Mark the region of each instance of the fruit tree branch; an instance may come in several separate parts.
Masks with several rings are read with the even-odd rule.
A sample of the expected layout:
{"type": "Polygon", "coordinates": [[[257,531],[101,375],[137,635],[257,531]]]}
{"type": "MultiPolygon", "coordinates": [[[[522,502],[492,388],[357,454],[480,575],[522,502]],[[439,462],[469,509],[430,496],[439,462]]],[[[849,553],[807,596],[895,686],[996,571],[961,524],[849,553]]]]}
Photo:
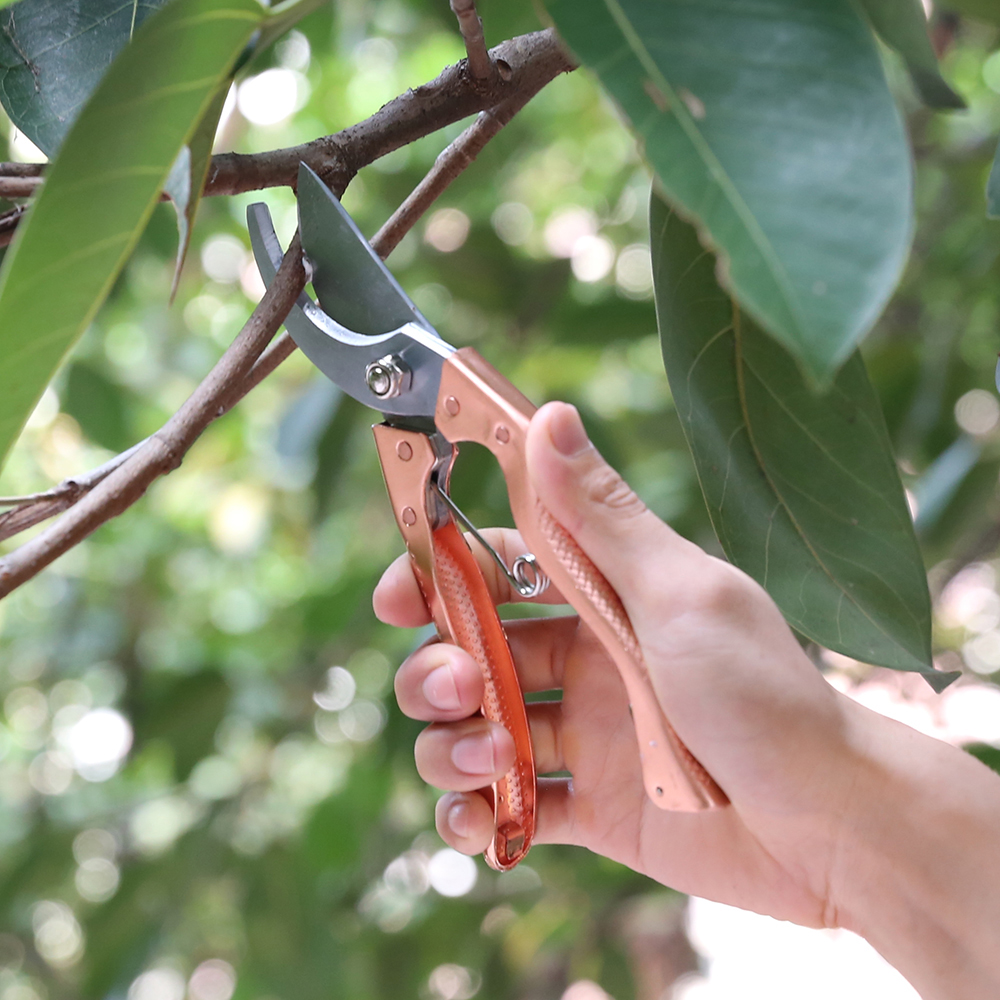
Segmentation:
{"type": "Polygon", "coordinates": [[[296,234],[274,280],[246,324],[211,372],[163,427],[139,445],[54,524],[0,560],[0,597],[5,596],[88,536],[96,528],[129,507],[142,496],[154,480],[177,467],[187,451],[209,423],[223,413],[240,397],[234,392],[277,331],[306,282],[299,240],[296,234]]]}

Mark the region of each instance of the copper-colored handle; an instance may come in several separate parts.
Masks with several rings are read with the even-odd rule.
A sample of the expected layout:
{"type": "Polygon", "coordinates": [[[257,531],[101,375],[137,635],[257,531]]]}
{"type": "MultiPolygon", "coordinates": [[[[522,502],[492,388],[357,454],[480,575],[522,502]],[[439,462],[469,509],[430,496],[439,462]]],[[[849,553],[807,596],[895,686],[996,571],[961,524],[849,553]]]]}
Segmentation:
{"type": "Polygon", "coordinates": [[[485,855],[490,866],[502,871],[513,867],[526,855],[534,835],[536,786],[534,760],[524,700],[507,640],[479,565],[448,512],[436,510],[428,484],[432,472],[452,460],[437,453],[428,435],[380,424],[373,429],[396,521],[407,545],[414,571],[441,638],[463,648],[481,667],[485,689],[482,708],[485,718],[501,723],[514,738],[516,757],[514,767],[485,793],[490,800],[496,817],[494,839],[485,855]]]}
{"type": "Polygon", "coordinates": [[[691,811],[727,805],[729,799],[675,733],[665,718],[652,685],[639,644],[617,593],[567,532],[539,502],[527,478],[524,457],[524,438],[535,407],[473,349],[464,347],[444,362],[435,423],[450,442],[472,441],[484,445],[496,455],[506,478],[513,517],[526,543],[542,567],[613,657],[626,688],[632,711],[646,791],[652,801],[663,809],[691,811]]]}

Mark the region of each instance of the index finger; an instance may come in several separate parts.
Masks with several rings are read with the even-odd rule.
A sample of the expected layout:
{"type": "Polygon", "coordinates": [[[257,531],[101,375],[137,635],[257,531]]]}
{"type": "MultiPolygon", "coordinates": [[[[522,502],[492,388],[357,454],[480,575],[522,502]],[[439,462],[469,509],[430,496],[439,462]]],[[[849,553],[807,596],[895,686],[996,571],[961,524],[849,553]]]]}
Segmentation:
{"type": "MultiPolygon", "coordinates": [[[[385,623],[401,627],[418,627],[430,623],[431,617],[413,572],[409,557],[405,554],[396,559],[386,570],[375,589],[373,596],[373,606],[377,617],[385,623]]],[[[517,592],[491,557],[476,540],[466,535],[467,540],[479,566],[494,604],[527,603],[556,605],[568,603],[563,595],[551,584],[539,597],[525,598],[517,592]]],[[[509,568],[518,556],[527,554],[527,548],[519,532],[514,529],[494,528],[480,532],[509,568]]]]}

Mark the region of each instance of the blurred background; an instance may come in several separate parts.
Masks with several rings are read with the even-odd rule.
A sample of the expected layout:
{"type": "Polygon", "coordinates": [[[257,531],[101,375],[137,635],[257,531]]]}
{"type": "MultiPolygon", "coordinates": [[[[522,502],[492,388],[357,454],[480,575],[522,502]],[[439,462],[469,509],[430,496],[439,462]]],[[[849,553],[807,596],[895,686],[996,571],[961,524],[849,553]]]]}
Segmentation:
{"type": "MultiPolygon", "coordinates": [[[[0,1000],[124,997],[134,1000],[306,1000],[321,998],[714,1000],[796,996],[916,997],[863,943],[843,933],[803,932],[699,902],[686,917],[686,899],[581,849],[541,847],[505,877],[445,848],[432,829],[436,792],[421,784],[411,758],[418,725],[400,716],[390,692],[394,667],[427,633],[392,630],[374,620],[369,597],[382,568],[403,549],[384,494],[369,427],[375,415],[343,397],[297,354],[198,441],[179,470],[155,484],[144,499],[0,605],[0,1000]]],[[[649,177],[632,140],[590,78],[581,71],[554,81],[491,144],[391,256],[389,264],[427,317],[456,345],[473,344],[537,403],[557,397],[577,404],[596,444],[660,516],[711,551],[717,550],[660,362],[646,238],[649,177]]],[[[984,187],[1000,126],[1000,32],[939,13],[945,73],[970,107],[946,116],[920,108],[894,62],[889,65],[915,143],[919,229],[906,279],[865,349],[907,484],[936,599],[936,647],[941,666],[967,675],[940,698],[921,682],[813,649],[817,663],[843,691],[994,761],[1000,754],[1000,605],[995,558],[1000,547],[1000,403],[992,382],[1000,339],[1000,224],[984,219],[984,187]]],[[[28,494],[95,466],[157,429],[188,395],[239,330],[261,293],[244,225],[247,203],[266,199],[285,242],[296,226],[290,191],[203,201],[178,296],[168,307],[177,229],[170,209],[162,205],[111,298],[34,415],[0,481],[0,495],[28,494]]],[[[350,125],[465,55],[448,5],[427,0],[339,0],[277,43],[230,95],[216,148],[253,152],[305,141],[350,125]]],[[[343,201],[371,236],[461,129],[460,125],[391,154],[359,174],[343,201]]],[[[511,524],[502,477],[487,455],[464,448],[453,493],[476,524],[511,524]]],[[[480,2],[488,43],[542,26],[528,4],[480,2]]],[[[39,154],[3,120],[10,159],[36,160],[39,154]]]]}

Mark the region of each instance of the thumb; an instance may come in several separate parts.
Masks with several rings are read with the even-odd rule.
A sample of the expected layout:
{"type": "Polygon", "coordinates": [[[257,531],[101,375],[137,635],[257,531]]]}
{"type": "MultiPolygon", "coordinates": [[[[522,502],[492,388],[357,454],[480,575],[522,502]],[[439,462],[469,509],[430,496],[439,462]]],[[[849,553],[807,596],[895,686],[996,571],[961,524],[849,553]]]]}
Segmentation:
{"type": "Polygon", "coordinates": [[[532,418],[526,441],[526,461],[529,478],[542,504],[580,545],[624,600],[645,588],[662,567],[664,554],[690,555],[687,550],[695,548],[654,515],[590,442],[576,409],[567,403],[551,402],[540,408],[532,418]]]}

